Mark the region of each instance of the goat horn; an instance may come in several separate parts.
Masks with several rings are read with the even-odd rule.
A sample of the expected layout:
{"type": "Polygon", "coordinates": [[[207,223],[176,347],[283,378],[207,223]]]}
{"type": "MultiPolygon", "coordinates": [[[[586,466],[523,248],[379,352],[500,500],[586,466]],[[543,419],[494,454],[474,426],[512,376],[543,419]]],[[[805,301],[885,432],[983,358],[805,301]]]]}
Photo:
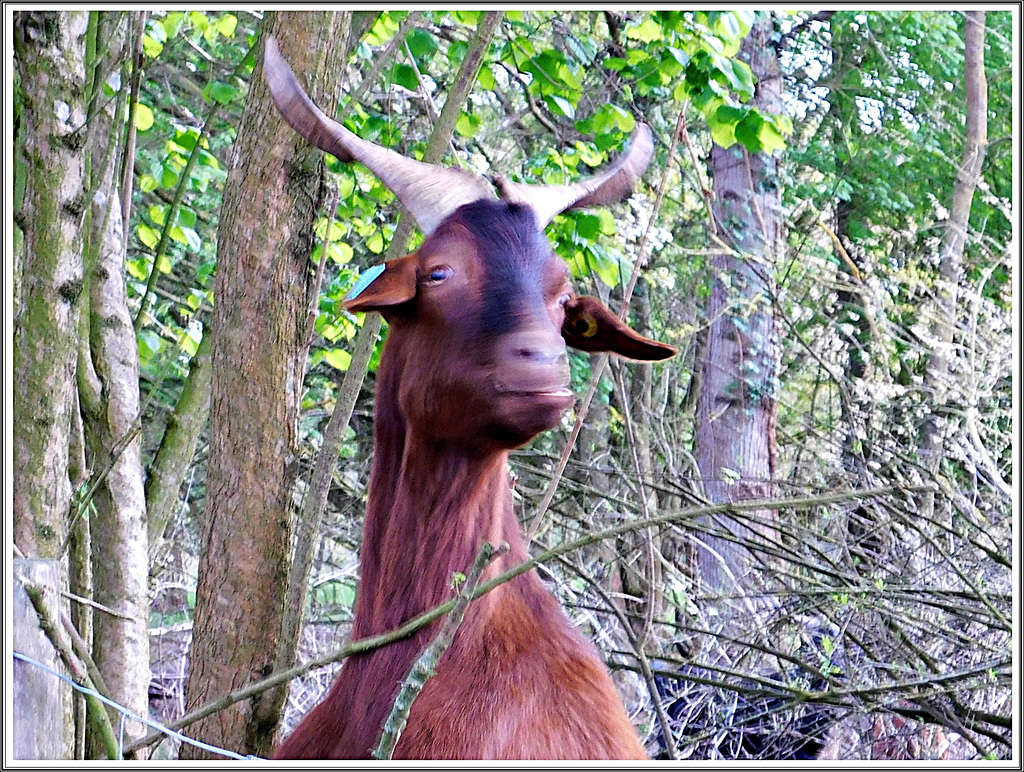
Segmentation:
{"type": "Polygon", "coordinates": [[[439,167],[402,156],[396,152],[360,138],[326,115],[314,104],[299,84],[290,68],[281,55],[275,37],[268,36],[265,43],[264,74],[274,102],[286,121],[307,141],[344,162],[360,161],[392,191],[413,217],[425,235],[430,235],[448,216],[462,205],[485,198],[493,199],[495,195],[490,183],[482,177],[456,167],[439,167]]]}
{"type": "Polygon", "coordinates": [[[526,205],[532,208],[542,229],[559,213],[572,209],[611,204],[628,196],[653,157],[653,144],[651,130],[646,124],[638,123],[630,139],[627,149],[612,163],[595,176],[575,183],[563,185],[546,185],[515,183],[497,176],[494,181],[502,198],[510,202],[526,205]]]}

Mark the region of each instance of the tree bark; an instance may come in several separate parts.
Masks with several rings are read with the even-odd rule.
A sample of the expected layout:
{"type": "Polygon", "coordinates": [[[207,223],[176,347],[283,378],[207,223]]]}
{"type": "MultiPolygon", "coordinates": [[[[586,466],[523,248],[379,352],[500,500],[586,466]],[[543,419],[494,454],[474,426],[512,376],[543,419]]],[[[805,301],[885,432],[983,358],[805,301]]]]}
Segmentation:
{"type": "MultiPolygon", "coordinates": [[[[382,325],[381,316],[374,314],[368,316],[353,342],[353,356],[338,393],[334,412],[324,432],[323,443],[315,463],[310,489],[297,522],[294,556],[289,571],[281,636],[275,670],[280,670],[294,665],[299,642],[314,551],[317,545],[333,472],[349,421],[382,325]]],[[[422,160],[426,163],[440,163],[449,147],[455,124],[476,81],[481,62],[493,33],[503,16],[503,12],[488,12],[483,16],[429,139],[422,160]]],[[[412,226],[412,217],[403,216],[385,255],[385,261],[404,254],[412,226]]],[[[286,689],[282,687],[267,694],[263,699],[278,715],[283,706],[286,689]]]]}
{"type": "Polygon", "coordinates": [[[69,441],[75,401],[75,370],[83,277],[81,237],[83,174],[82,128],[85,121],[85,36],[89,15],[83,12],[21,11],[14,14],[15,61],[21,84],[22,103],[19,143],[24,149],[25,190],[22,209],[18,214],[24,236],[24,260],[20,268],[20,304],[15,308],[13,425],[14,465],[13,523],[15,543],[27,557],[58,558],[66,533],[72,491],[68,470],[69,441]]]}
{"type": "MultiPolygon", "coordinates": [[[[715,198],[712,208],[718,236],[733,252],[720,251],[713,258],[714,277],[708,312],[710,323],[701,379],[702,387],[698,403],[695,454],[708,498],[715,504],[771,496],[775,459],[775,392],[779,357],[773,312],[772,272],[780,240],[781,206],[776,159],[763,153],[751,154],[737,143],[727,150],[714,145],[711,156],[715,198]]],[[[711,590],[742,589],[751,564],[749,551],[733,539],[750,539],[772,528],[753,529],[731,517],[718,518],[714,523],[734,537],[706,535],[697,546],[697,566],[705,587],[711,590]]],[[[752,105],[763,111],[776,114],[781,108],[781,82],[777,54],[771,43],[773,18],[765,13],[755,24],[741,46],[741,57],[749,63],[758,82],[752,105]]],[[[753,515],[768,522],[775,520],[773,512],[753,515]]]]}
{"type": "Polygon", "coordinates": [[[150,467],[146,487],[146,496],[148,516],[148,536],[151,555],[156,559],[162,554],[164,533],[178,503],[180,489],[191,465],[197,444],[208,419],[212,381],[211,362],[212,332],[207,329],[190,364],[190,371],[166,428],[158,450],[150,467]]]}
{"type": "MultiPolygon", "coordinates": [[[[148,554],[141,442],[138,436],[139,409],[139,354],[127,302],[124,274],[126,245],[120,195],[117,190],[126,100],[124,89],[108,100],[103,93],[103,83],[126,55],[127,15],[117,12],[96,12],[91,26],[98,58],[87,62],[94,77],[86,92],[90,98],[87,143],[88,191],[84,251],[88,311],[83,315],[78,370],[79,397],[83,420],[84,436],[93,477],[109,467],[109,471],[95,490],[89,518],[93,600],[117,613],[100,613],[93,616],[92,655],[110,697],[140,716],[148,713],[149,660],[148,615],[148,554]]],[[[141,737],[146,727],[130,721],[125,728],[129,738],[141,737]]],[[[91,756],[106,752],[94,743],[91,756]]]]}
{"type": "MultiPolygon", "coordinates": [[[[926,419],[922,431],[920,454],[924,468],[932,480],[939,472],[944,452],[945,436],[949,429],[945,408],[948,400],[950,369],[954,357],[953,344],[958,312],[960,284],[964,273],[964,253],[973,198],[980,178],[987,149],[987,117],[988,101],[984,59],[985,37],[985,11],[966,12],[964,81],[966,94],[966,132],[964,152],[954,186],[948,219],[940,248],[939,278],[930,330],[933,343],[933,350],[925,371],[925,394],[930,397],[930,413],[926,419]]],[[[934,511],[935,497],[930,493],[922,496],[920,503],[922,517],[930,519],[934,511]]]]}
{"type": "MultiPolygon", "coordinates": [[[[262,76],[262,53],[259,49],[225,191],[219,235],[212,350],[212,375],[207,511],[204,520],[186,706],[190,710],[270,672],[279,640],[289,545],[291,482],[288,469],[293,459],[304,363],[299,361],[312,282],[309,263],[317,205],[324,197],[324,157],[290,130],[275,109],[262,76]]],[[[329,12],[280,12],[267,15],[262,35],[273,33],[314,100],[323,105],[336,104],[343,61],[338,55],[342,15],[329,12]]],[[[278,717],[247,700],[194,725],[194,738],[245,754],[267,755],[272,743],[278,717]]],[[[206,751],[183,747],[182,758],[207,758],[206,751]]]]}

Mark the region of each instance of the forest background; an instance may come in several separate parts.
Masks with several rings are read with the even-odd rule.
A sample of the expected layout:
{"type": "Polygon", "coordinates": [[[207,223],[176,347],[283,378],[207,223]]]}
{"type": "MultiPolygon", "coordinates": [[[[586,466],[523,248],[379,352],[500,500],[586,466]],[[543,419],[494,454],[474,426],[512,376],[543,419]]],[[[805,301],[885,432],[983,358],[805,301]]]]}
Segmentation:
{"type": "MultiPolygon", "coordinates": [[[[1013,754],[1014,511],[1016,370],[1013,188],[1019,123],[1012,62],[1021,19],[1017,11],[308,11],[6,10],[15,67],[8,85],[5,294],[8,318],[9,555],[55,561],[58,580],[49,595],[21,577],[68,672],[129,710],[233,753],[260,755],[318,699],[346,654],[373,428],[372,395],[383,325],[343,311],[341,301],[368,266],[411,250],[420,238],[377,179],[308,147],[275,114],[262,79],[262,36],[272,31],[313,99],[362,137],[412,155],[523,181],[564,182],[590,173],[621,150],[638,120],[653,128],[656,157],[634,196],[618,206],[559,215],[547,231],[582,292],[600,295],[642,332],[678,346],[679,357],[655,366],[572,353],[577,406],[558,427],[512,455],[516,502],[545,580],[604,655],[651,754],[674,758],[1010,758],[1013,754]]],[[[62,757],[177,756],[179,744],[130,721],[120,742],[117,711],[64,692],[57,737],[62,757]]]]}

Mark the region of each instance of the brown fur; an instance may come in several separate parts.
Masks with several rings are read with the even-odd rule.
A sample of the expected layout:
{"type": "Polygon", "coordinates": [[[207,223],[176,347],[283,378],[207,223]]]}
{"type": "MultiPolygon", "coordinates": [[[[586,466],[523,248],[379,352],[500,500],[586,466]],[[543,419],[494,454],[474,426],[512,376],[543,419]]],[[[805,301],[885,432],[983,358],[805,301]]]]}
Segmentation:
{"type": "MultiPolygon", "coordinates": [[[[554,424],[571,401],[562,330],[583,331],[588,350],[612,350],[653,359],[671,355],[673,349],[637,336],[592,299],[576,299],[568,287],[568,272],[526,213],[501,201],[462,207],[414,254],[388,265],[387,281],[375,282],[349,306],[385,313],[390,333],[378,371],[374,453],[352,638],[388,632],[451,597],[452,574],[468,571],[483,541],[511,547],[484,572],[486,580],[529,557],[513,510],[506,453],[554,424]],[[435,285],[430,278],[443,265],[451,274],[435,285]],[[588,309],[589,319],[565,318],[576,308],[588,309]]],[[[597,651],[571,624],[533,570],[472,602],[453,643],[414,704],[394,757],[413,759],[638,759],[647,758],[597,651]]],[[[383,722],[414,659],[438,631],[439,621],[406,639],[347,660],[330,691],[277,750],[275,758],[368,758],[382,731],[383,722]]]]}

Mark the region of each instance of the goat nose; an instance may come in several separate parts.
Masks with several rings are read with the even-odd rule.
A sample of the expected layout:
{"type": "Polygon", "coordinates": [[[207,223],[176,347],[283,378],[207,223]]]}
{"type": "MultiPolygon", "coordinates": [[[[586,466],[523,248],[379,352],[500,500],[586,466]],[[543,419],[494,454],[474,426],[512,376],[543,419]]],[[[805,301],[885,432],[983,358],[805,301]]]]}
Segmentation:
{"type": "Polygon", "coordinates": [[[567,363],[567,355],[564,342],[560,335],[537,330],[530,330],[513,333],[508,336],[503,347],[506,358],[519,365],[535,366],[539,367],[550,366],[561,366],[567,363]]]}

